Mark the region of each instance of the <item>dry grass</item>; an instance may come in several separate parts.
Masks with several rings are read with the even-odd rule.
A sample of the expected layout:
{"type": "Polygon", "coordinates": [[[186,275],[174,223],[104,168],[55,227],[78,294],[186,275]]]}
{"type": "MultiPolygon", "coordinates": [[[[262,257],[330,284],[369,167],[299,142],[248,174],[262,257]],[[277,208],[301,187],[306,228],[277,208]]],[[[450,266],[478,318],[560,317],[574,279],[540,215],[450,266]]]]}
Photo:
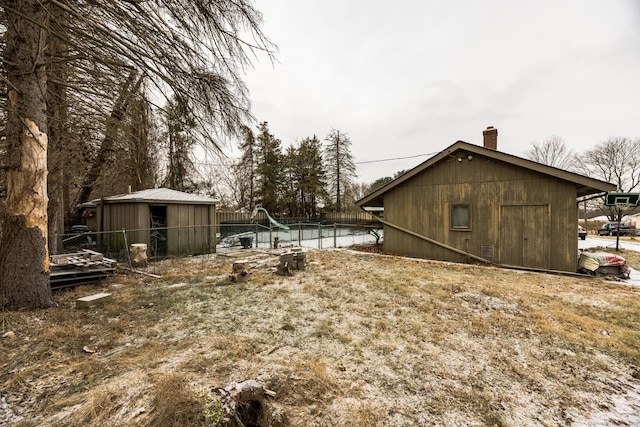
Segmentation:
{"type": "Polygon", "coordinates": [[[285,408],[290,425],[559,425],[640,421],[621,404],[632,398],[631,409],[638,413],[640,350],[640,289],[597,280],[512,271],[473,266],[437,263],[341,250],[309,251],[307,270],[286,278],[273,274],[278,254],[248,253],[253,275],[250,283],[232,284],[228,279],[233,259],[222,257],[195,258],[165,262],[152,267],[163,279],[140,276],[119,276],[99,284],[56,293],[59,307],[39,312],[0,313],[0,332],[13,331],[16,337],[0,338],[0,390],[24,418],[18,425],[138,425],[142,426],[215,425],[220,422],[219,404],[212,388],[257,377],[276,393],[276,402],[285,408]],[[100,291],[113,292],[113,301],[102,307],[80,312],[74,309],[75,298],[100,291]],[[96,351],[90,354],[82,350],[85,345],[96,351]]]}

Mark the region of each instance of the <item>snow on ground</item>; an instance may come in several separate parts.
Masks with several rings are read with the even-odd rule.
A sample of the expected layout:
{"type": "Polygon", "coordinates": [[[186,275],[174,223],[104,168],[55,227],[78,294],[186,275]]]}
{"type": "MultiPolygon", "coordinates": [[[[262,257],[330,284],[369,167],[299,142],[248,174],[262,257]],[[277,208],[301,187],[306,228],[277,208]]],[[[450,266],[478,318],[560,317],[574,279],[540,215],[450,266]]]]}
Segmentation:
{"type": "MultiPolygon", "coordinates": [[[[258,240],[258,244],[253,243],[253,247],[265,248],[267,249],[272,247],[273,237],[279,236],[281,247],[294,246],[323,249],[336,248],[344,248],[354,245],[373,244],[376,240],[374,236],[368,233],[350,233],[342,236],[338,235],[334,237],[331,229],[324,233],[323,237],[320,241],[317,237],[312,239],[300,240],[291,237],[288,233],[278,232],[269,233],[267,232],[259,233],[258,240]]],[[[578,240],[578,246],[579,250],[600,247],[615,249],[616,245],[616,240],[588,236],[585,240],[578,240]]],[[[631,285],[640,286],[640,271],[630,268],[630,278],[622,282],[631,285]]],[[[622,240],[618,243],[620,248],[626,250],[631,250],[640,252],[640,242],[633,242],[622,240]]],[[[238,246],[219,245],[217,249],[218,253],[237,250],[238,246]]],[[[245,233],[249,234],[254,237],[256,233],[245,233]]]]}
{"type": "MultiPolygon", "coordinates": [[[[313,238],[303,240],[298,238],[296,232],[291,233],[282,231],[264,232],[257,233],[257,240],[256,233],[242,233],[252,238],[252,246],[265,249],[273,248],[273,241],[275,237],[279,237],[279,245],[283,247],[296,246],[321,249],[338,248],[343,248],[355,245],[375,244],[376,240],[375,236],[369,233],[363,232],[350,232],[347,230],[339,229],[334,233],[333,229],[328,228],[323,231],[323,238],[319,239],[317,235],[313,238]]],[[[231,246],[225,244],[221,244],[217,246],[217,253],[237,250],[237,245],[231,246]]]]}
{"type": "MultiPolygon", "coordinates": [[[[596,247],[616,248],[616,241],[611,239],[607,239],[589,236],[584,240],[579,240],[579,249],[586,249],[596,247]]],[[[619,241],[619,248],[627,250],[640,251],[640,242],[633,242],[622,240],[619,241]]]]}

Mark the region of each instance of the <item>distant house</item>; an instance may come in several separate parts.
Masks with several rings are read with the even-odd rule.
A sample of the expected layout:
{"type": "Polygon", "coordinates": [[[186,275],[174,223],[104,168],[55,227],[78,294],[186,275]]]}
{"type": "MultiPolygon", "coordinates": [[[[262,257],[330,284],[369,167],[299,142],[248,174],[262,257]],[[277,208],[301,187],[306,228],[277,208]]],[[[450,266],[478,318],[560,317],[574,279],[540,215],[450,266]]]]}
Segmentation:
{"type": "Polygon", "coordinates": [[[356,202],[361,208],[384,207],[384,235],[383,248],[384,252],[413,257],[456,262],[472,262],[486,260],[497,264],[543,270],[576,271],[578,252],[577,244],[578,198],[595,194],[617,190],[615,185],[497,151],[497,130],[491,127],[483,132],[485,142],[483,147],[460,141],[455,143],[393,181],[356,202]]]}
{"type": "MultiPolygon", "coordinates": [[[[154,188],[95,200],[81,205],[84,209],[83,215],[90,230],[97,232],[120,232],[127,229],[128,243],[146,243],[152,253],[159,255],[169,255],[210,251],[216,247],[216,205],[220,200],[164,188],[154,188]]],[[[110,237],[108,233],[96,234],[106,239],[110,237]]],[[[110,246],[120,246],[124,244],[117,241],[110,246]]]]}

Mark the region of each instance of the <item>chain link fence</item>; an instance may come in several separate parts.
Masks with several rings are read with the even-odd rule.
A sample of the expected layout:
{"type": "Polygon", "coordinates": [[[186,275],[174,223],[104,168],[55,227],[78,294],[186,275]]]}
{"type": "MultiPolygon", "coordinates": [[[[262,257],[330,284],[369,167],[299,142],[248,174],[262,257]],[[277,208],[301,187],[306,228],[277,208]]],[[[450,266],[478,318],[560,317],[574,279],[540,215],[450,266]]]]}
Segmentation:
{"type": "Polygon", "coordinates": [[[321,249],[375,244],[381,242],[383,235],[382,225],[300,222],[286,224],[287,229],[255,223],[224,223],[212,226],[169,227],[101,232],[82,231],[58,236],[59,253],[70,253],[88,249],[102,253],[107,257],[121,261],[128,261],[130,244],[147,244],[147,256],[151,261],[165,258],[228,252],[258,248],[264,249],[293,246],[302,247],[311,247],[321,249]]]}

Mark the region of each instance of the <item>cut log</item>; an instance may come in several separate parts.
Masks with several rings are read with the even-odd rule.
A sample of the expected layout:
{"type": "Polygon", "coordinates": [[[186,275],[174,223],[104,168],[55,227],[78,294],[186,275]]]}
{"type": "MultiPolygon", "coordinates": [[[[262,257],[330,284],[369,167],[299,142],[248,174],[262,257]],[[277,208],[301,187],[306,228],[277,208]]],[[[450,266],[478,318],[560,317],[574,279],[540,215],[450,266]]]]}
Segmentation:
{"type": "Polygon", "coordinates": [[[296,266],[297,270],[301,270],[302,271],[306,269],[306,253],[304,252],[298,252],[296,253],[295,254],[296,266]]]}
{"type": "Polygon", "coordinates": [[[132,266],[136,267],[141,266],[147,266],[147,245],[144,243],[136,243],[130,245],[130,252],[131,262],[132,266]]]}
{"type": "Polygon", "coordinates": [[[293,270],[305,270],[306,256],[305,252],[287,252],[280,255],[280,261],[277,267],[277,274],[283,276],[290,276],[293,274],[293,270]]]}
{"type": "Polygon", "coordinates": [[[249,271],[249,264],[247,260],[238,260],[233,263],[232,268],[231,280],[236,283],[240,282],[244,282],[248,281],[251,275],[249,271]]]}
{"type": "Polygon", "coordinates": [[[294,253],[290,252],[280,254],[280,261],[276,271],[278,275],[285,276],[292,276],[292,270],[295,269],[294,260],[294,253]]]}
{"type": "Polygon", "coordinates": [[[217,389],[221,396],[225,425],[233,427],[258,426],[280,427],[286,425],[286,416],[283,410],[277,406],[274,400],[276,393],[263,387],[261,383],[255,380],[247,380],[240,383],[231,383],[226,387],[217,389]]]}

